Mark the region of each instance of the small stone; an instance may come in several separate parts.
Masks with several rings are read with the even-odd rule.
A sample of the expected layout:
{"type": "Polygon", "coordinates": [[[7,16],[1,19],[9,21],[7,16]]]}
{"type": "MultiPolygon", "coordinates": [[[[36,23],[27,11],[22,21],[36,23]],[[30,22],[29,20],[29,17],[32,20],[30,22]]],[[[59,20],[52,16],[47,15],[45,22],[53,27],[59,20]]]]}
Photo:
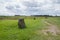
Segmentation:
{"type": "Polygon", "coordinates": [[[33,19],[36,20],[36,18],[33,19]]]}

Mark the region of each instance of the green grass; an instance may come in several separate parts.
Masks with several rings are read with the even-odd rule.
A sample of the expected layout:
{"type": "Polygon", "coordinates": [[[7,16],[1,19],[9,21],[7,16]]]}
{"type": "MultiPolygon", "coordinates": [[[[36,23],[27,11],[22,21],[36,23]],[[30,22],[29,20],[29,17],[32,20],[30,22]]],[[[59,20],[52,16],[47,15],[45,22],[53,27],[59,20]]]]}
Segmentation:
{"type": "Polygon", "coordinates": [[[27,28],[25,29],[19,29],[17,23],[19,22],[16,20],[0,20],[0,40],[27,40],[35,36],[35,30],[37,30],[43,28],[43,25],[40,23],[42,23],[41,20],[37,20],[29,19],[25,19],[25,23],[27,28]],[[40,24],[41,24],[41,25],[40,26],[40,24]]]}
{"type": "Polygon", "coordinates": [[[60,17],[50,17],[47,19],[46,20],[58,26],[59,30],[60,28],[60,17]]]}
{"type": "MultiPolygon", "coordinates": [[[[23,29],[19,29],[17,23],[18,25],[18,20],[0,20],[0,40],[49,40],[47,39],[56,40],[60,40],[60,35],[57,36],[49,35],[48,36],[43,34],[39,32],[36,31],[38,31],[45,28],[46,26],[44,22],[43,24],[43,20],[46,20],[43,18],[37,18],[36,20],[30,19],[26,19],[24,20],[27,28],[23,29]]],[[[60,23],[56,22],[59,24],[60,24],[60,23]]],[[[49,19],[51,19],[50,17],[49,19]]],[[[58,17],[58,19],[59,19],[59,18],[58,17]]],[[[56,18],[56,20],[57,20],[57,19],[56,18]]],[[[60,21],[59,20],[59,22],[60,22],[60,21]]]]}

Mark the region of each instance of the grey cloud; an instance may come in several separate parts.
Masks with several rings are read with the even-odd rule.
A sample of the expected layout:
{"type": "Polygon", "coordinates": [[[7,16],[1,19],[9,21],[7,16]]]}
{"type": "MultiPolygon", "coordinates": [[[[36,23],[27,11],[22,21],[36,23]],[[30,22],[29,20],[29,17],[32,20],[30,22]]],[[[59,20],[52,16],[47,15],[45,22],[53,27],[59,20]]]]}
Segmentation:
{"type": "Polygon", "coordinates": [[[39,7],[43,5],[44,4],[39,3],[39,4],[36,2],[31,2],[25,1],[23,2],[22,3],[22,4],[28,7],[39,7]]]}
{"type": "MultiPolygon", "coordinates": [[[[46,4],[48,4],[47,2],[46,4],[40,3],[38,4],[37,2],[28,2],[28,1],[24,1],[22,2],[22,5],[26,6],[27,8],[25,10],[23,9],[23,10],[21,8],[20,5],[17,4],[17,5],[9,5],[9,6],[6,6],[6,8],[8,11],[11,11],[13,13],[21,15],[20,14],[25,14],[25,15],[37,15],[38,14],[38,15],[48,15],[49,14],[49,15],[52,14],[53,15],[59,14],[60,12],[59,11],[55,11],[54,6],[51,7],[48,6],[47,10],[42,7],[47,5],[46,4]]],[[[60,1],[58,0],[57,1],[55,0],[55,1],[53,1],[55,5],[56,3],[59,3],[60,1]]],[[[51,4],[51,5],[53,5],[51,4]]],[[[50,4],[49,5],[50,5],[50,4]]]]}
{"type": "Polygon", "coordinates": [[[27,13],[27,12],[21,9],[20,6],[21,5],[12,5],[14,6],[10,5],[5,7],[8,11],[9,11],[13,13],[15,13],[15,15],[30,15],[28,14],[27,13]]]}
{"type": "Polygon", "coordinates": [[[0,0],[0,3],[12,2],[12,0],[0,0]]]}
{"type": "Polygon", "coordinates": [[[19,5],[15,5],[16,8],[20,8],[20,6],[19,5]]]}
{"type": "Polygon", "coordinates": [[[21,10],[19,8],[21,7],[18,5],[14,5],[16,6],[7,6],[6,7],[7,10],[12,12],[15,13],[21,13],[21,10]],[[14,7],[15,7],[17,8],[15,9],[14,7]]]}
{"type": "Polygon", "coordinates": [[[53,0],[53,3],[60,4],[60,0],[53,0]]]}

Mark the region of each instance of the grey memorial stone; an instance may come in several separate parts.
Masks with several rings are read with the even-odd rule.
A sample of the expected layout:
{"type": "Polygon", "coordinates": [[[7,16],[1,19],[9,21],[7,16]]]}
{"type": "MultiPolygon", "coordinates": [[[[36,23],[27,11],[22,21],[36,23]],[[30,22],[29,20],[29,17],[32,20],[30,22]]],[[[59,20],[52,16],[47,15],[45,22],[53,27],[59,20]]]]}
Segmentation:
{"type": "Polygon", "coordinates": [[[22,18],[18,20],[18,27],[22,29],[25,28],[26,28],[25,23],[23,18],[22,18]]]}

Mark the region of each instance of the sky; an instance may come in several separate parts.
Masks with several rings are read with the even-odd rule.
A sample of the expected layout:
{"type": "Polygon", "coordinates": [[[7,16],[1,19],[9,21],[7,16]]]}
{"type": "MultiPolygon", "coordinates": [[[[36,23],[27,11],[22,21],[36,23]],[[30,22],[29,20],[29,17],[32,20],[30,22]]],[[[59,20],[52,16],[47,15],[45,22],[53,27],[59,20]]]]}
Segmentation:
{"type": "Polygon", "coordinates": [[[8,16],[21,15],[28,15],[26,16],[33,15],[51,15],[55,16],[56,15],[60,16],[60,0],[0,0],[0,16],[8,16]]]}

